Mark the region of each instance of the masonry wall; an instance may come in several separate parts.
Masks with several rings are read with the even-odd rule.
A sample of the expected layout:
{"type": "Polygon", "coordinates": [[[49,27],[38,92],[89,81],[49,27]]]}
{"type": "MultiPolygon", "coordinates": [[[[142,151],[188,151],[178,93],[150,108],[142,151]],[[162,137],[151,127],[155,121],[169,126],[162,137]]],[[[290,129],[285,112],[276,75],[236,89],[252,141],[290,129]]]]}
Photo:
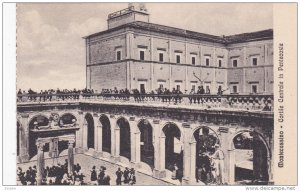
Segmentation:
{"type": "Polygon", "coordinates": [[[120,62],[122,63],[117,63],[102,65],[98,65],[90,66],[87,68],[91,70],[90,75],[90,79],[88,75],[88,78],[87,78],[89,82],[86,84],[90,85],[88,87],[98,91],[96,92],[101,92],[102,88],[108,89],[112,89],[115,87],[122,88],[122,89],[126,88],[127,82],[126,66],[126,62],[120,62]]]}
{"type": "Polygon", "coordinates": [[[257,93],[273,93],[273,47],[271,39],[266,41],[261,41],[245,43],[234,44],[229,46],[228,61],[229,68],[228,75],[228,84],[232,93],[232,86],[238,86],[238,93],[243,93],[247,94],[252,93],[252,86],[257,86],[257,93]],[[253,58],[257,58],[257,66],[253,65],[253,58]],[[237,67],[233,67],[233,60],[237,60],[237,67]]]}
{"type": "Polygon", "coordinates": [[[133,59],[127,67],[125,65],[120,68],[123,72],[120,76],[119,65],[113,64],[109,66],[104,66],[92,67],[87,70],[87,86],[94,87],[98,86],[110,88],[116,87],[121,88],[140,88],[140,84],[144,84],[147,92],[157,89],[160,85],[171,90],[179,85],[182,92],[187,93],[194,87],[202,85],[209,88],[211,93],[215,94],[220,85],[226,94],[233,93],[233,86],[237,86],[237,93],[244,94],[252,93],[254,85],[257,89],[257,93],[273,93],[273,44],[272,40],[259,41],[233,44],[225,46],[221,44],[206,42],[163,34],[151,33],[140,30],[128,31],[120,30],[118,33],[114,32],[113,37],[105,36],[105,38],[93,37],[89,52],[90,64],[116,62],[116,50],[122,50],[121,60],[128,58],[133,59]],[[114,70],[116,78],[108,82],[109,75],[103,72],[107,70],[109,74],[114,70]],[[140,60],[140,50],[144,51],[144,61],[140,60]],[[176,55],[180,54],[180,63],[176,63],[176,55]],[[252,58],[257,58],[257,65],[253,66],[252,58]],[[163,61],[159,61],[159,53],[163,53],[163,61]],[[237,66],[233,67],[233,60],[237,60],[237,66]],[[195,64],[192,64],[192,57],[195,57],[195,64]],[[107,85],[101,83],[106,80],[107,85]],[[129,83],[125,84],[126,78],[129,83]],[[206,60],[209,60],[208,66],[206,60]],[[127,76],[125,70],[128,70],[127,76]]]}

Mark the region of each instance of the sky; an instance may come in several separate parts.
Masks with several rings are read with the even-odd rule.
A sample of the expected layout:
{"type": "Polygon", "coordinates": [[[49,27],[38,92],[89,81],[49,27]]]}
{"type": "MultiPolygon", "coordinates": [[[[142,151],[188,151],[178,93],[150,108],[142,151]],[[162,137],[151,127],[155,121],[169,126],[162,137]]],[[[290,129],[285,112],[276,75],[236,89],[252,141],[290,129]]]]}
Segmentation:
{"type": "MultiPolygon", "coordinates": [[[[70,89],[76,88],[81,89],[85,87],[85,45],[83,37],[90,34],[105,30],[107,30],[107,18],[108,14],[128,7],[128,3],[57,3],[43,4],[39,3],[31,4],[27,3],[25,4],[17,4],[17,89],[27,90],[30,88],[37,91],[53,88],[70,89]]],[[[260,3],[226,3],[228,4],[218,3],[211,4],[205,3],[145,3],[150,15],[150,22],[214,35],[230,35],[247,32],[251,32],[273,28],[273,9],[272,4],[260,3]]]]}

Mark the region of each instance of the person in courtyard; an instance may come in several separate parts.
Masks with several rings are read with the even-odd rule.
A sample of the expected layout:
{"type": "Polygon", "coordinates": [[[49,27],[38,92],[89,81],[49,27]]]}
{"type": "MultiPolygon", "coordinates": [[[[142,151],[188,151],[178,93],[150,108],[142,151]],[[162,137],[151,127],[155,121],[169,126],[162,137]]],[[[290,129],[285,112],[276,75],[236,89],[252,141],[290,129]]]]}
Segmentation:
{"type": "Polygon", "coordinates": [[[136,184],[136,179],[135,172],[134,168],[131,168],[129,175],[129,185],[133,185],[136,184]]]}
{"type": "Polygon", "coordinates": [[[97,167],[93,166],[91,171],[91,175],[90,179],[91,181],[91,185],[97,185],[97,177],[96,168],[97,167]]]}
{"type": "Polygon", "coordinates": [[[129,182],[129,171],[128,167],[125,167],[124,174],[123,172],[124,180],[124,184],[128,184],[129,182]]]}
{"type": "Polygon", "coordinates": [[[121,181],[123,173],[119,167],[118,170],[116,172],[117,179],[116,180],[116,185],[121,185],[121,182],[123,181],[121,181]]]}
{"type": "Polygon", "coordinates": [[[177,177],[178,167],[176,163],[175,163],[172,170],[172,174],[171,178],[174,180],[178,178],[177,177]]]}
{"type": "Polygon", "coordinates": [[[104,183],[105,172],[106,168],[103,166],[101,166],[100,169],[100,171],[98,175],[98,183],[99,185],[103,185],[104,183]]]}

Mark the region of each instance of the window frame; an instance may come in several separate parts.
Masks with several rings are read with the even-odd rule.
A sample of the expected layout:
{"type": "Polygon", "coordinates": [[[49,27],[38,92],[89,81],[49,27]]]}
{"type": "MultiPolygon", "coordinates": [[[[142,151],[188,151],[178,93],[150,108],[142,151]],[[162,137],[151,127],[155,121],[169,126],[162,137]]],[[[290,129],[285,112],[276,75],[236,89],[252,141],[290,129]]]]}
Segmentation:
{"type": "Polygon", "coordinates": [[[181,64],[181,53],[175,53],[175,63],[177,64],[181,64]],[[179,63],[177,59],[177,58],[179,55],[179,63]]]}
{"type": "Polygon", "coordinates": [[[238,60],[239,59],[236,58],[232,59],[232,66],[233,68],[237,68],[238,66],[238,60]],[[236,66],[234,65],[234,61],[236,61],[236,66]]]}
{"type": "Polygon", "coordinates": [[[145,59],[145,55],[146,49],[139,48],[139,60],[144,61],[145,59]],[[143,52],[143,59],[141,59],[141,52],[143,52]]]}
{"type": "Polygon", "coordinates": [[[116,61],[118,61],[122,60],[122,49],[120,48],[115,50],[116,54],[116,61]],[[120,53],[120,58],[118,58],[118,53],[120,53]]]}
{"type": "Polygon", "coordinates": [[[210,66],[211,64],[211,57],[209,56],[204,56],[205,66],[210,66]],[[208,59],[208,63],[207,65],[207,61],[208,59]]]}
{"type": "Polygon", "coordinates": [[[160,62],[164,62],[164,51],[158,51],[158,61],[160,62]],[[162,61],[161,58],[161,54],[162,56],[162,61]]]}
{"type": "Polygon", "coordinates": [[[191,65],[196,65],[196,55],[191,55],[191,65]],[[193,62],[194,60],[194,64],[193,62]]]}
{"type": "Polygon", "coordinates": [[[252,56],[251,59],[251,66],[258,66],[259,64],[258,65],[259,61],[259,57],[257,56],[252,56]],[[254,59],[256,59],[256,65],[254,65],[254,59]]]}
{"type": "Polygon", "coordinates": [[[251,93],[254,94],[258,94],[258,84],[251,84],[251,93]],[[253,92],[253,87],[256,87],[256,92],[253,92]]]}
{"type": "Polygon", "coordinates": [[[218,58],[217,60],[218,66],[220,69],[222,67],[223,63],[223,59],[222,58],[218,58]],[[221,63],[220,64],[220,62],[221,62],[221,63]]]}

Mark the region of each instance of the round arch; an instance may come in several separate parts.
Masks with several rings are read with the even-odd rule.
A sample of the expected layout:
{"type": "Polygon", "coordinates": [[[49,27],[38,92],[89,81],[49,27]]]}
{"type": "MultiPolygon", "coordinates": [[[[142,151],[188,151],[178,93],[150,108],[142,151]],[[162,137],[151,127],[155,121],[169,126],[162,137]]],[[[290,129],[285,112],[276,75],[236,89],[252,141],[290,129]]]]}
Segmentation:
{"type": "Polygon", "coordinates": [[[108,116],[104,114],[102,114],[101,116],[100,114],[99,120],[102,126],[102,136],[100,141],[102,141],[102,151],[106,152],[111,153],[111,126],[110,121],[108,116]]]}
{"type": "MultiPolygon", "coordinates": [[[[219,136],[217,132],[212,128],[208,126],[206,126],[202,125],[204,126],[198,126],[192,129],[192,130],[189,137],[190,143],[192,143],[196,141],[194,135],[194,133],[198,130],[202,128],[207,128],[213,132],[214,134],[215,136],[216,134],[217,139],[220,140],[220,137],[219,136]]],[[[219,141],[219,142],[218,144],[221,146],[222,143],[219,141]]]]}
{"type": "Polygon", "coordinates": [[[231,137],[230,142],[230,147],[235,151],[235,155],[240,156],[235,158],[235,181],[242,182],[248,181],[255,182],[262,182],[259,184],[268,184],[270,174],[271,162],[270,160],[271,156],[270,148],[268,144],[263,135],[256,131],[244,129],[238,131],[231,137]],[[243,143],[238,147],[236,148],[234,141],[239,141],[243,143]]]}
{"type": "Polygon", "coordinates": [[[129,121],[124,117],[120,117],[116,120],[117,126],[120,130],[120,156],[122,156],[128,158],[130,161],[131,159],[131,129],[129,123],[129,121]]]}
{"type": "Polygon", "coordinates": [[[67,112],[69,113],[64,113],[60,116],[59,123],[63,125],[66,125],[75,123],[77,120],[76,116],[72,113],[67,112]]]}
{"type": "Polygon", "coordinates": [[[154,130],[149,120],[145,119],[140,119],[137,124],[136,132],[140,133],[140,143],[141,141],[140,151],[141,161],[147,164],[151,167],[151,170],[155,169],[154,168],[154,149],[155,149],[153,144],[154,144],[153,136],[154,130]]]}
{"type": "Polygon", "coordinates": [[[88,113],[86,113],[85,117],[84,117],[86,125],[87,131],[87,147],[88,149],[91,148],[95,149],[95,133],[94,120],[92,114],[88,113]]]}
{"type": "MultiPolygon", "coordinates": [[[[40,117],[42,117],[47,120],[43,121],[45,122],[40,121],[40,123],[41,126],[48,125],[49,121],[49,117],[43,114],[39,113],[40,114],[37,114],[33,116],[29,119],[29,121],[28,126],[29,124],[29,129],[33,129],[34,128],[33,124],[34,126],[33,122],[34,124],[34,120],[36,120],[40,117]]],[[[38,122],[39,124],[39,121],[37,121],[38,122]]]]}
{"type": "Polygon", "coordinates": [[[216,131],[212,128],[208,126],[198,126],[194,128],[193,128],[190,134],[189,141],[190,139],[191,149],[191,178],[196,180],[197,182],[199,181],[207,183],[209,183],[213,181],[213,179],[205,173],[211,171],[211,167],[213,164],[211,160],[212,156],[216,155],[216,152],[219,152],[223,153],[222,156],[224,156],[224,153],[222,150],[217,151],[216,147],[217,143],[219,146],[221,143],[219,136],[216,131]],[[205,169],[205,171],[202,170],[205,169]]]}
{"type": "Polygon", "coordinates": [[[269,146],[269,145],[265,139],[263,135],[262,135],[258,132],[256,131],[248,130],[244,129],[246,130],[241,130],[237,131],[234,135],[231,136],[230,141],[230,148],[228,148],[232,150],[235,149],[234,143],[233,141],[235,137],[241,134],[246,132],[253,133],[253,132],[256,133],[265,146],[268,152],[268,157],[271,157],[271,152],[270,152],[271,150],[269,146]]]}
{"type": "Polygon", "coordinates": [[[172,122],[166,122],[162,128],[161,133],[161,137],[165,137],[165,168],[172,171],[174,168],[175,163],[180,171],[184,170],[183,169],[183,132],[177,124],[172,122]]]}

